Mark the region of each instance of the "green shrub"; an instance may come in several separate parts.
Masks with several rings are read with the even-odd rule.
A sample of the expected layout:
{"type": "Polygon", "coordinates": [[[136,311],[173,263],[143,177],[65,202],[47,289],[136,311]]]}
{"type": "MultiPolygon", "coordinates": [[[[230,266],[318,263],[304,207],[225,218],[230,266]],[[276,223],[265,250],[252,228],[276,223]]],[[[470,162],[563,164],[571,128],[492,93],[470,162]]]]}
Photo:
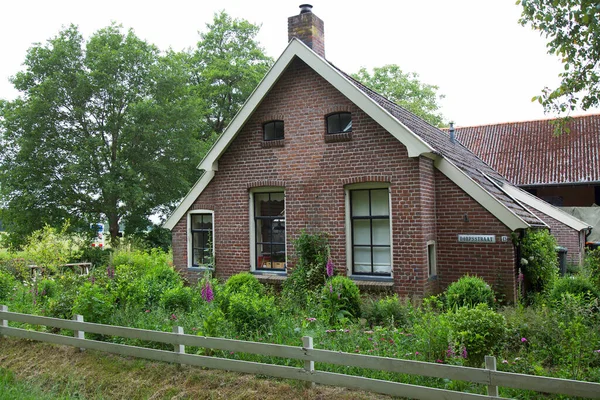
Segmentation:
{"type": "Polygon", "coordinates": [[[502,349],[507,333],[507,326],[505,318],[491,309],[485,304],[479,304],[475,308],[462,307],[454,312],[449,312],[448,317],[450,325],[452,337],[455,343],[466,348],[467,364],[473,366],[478,367],[483,363],[485,355],[491,355],[495,354],[502,349]]]}
{"type": "Polygon", "coordinates": [[[551,288],[555,280],[558,276],[558,263],[556,247],[557,245],[556,239],[546,229],[530,229],[525,231],[524,237],[520,241],[521,257],[520,264],[527,281],[534,291],[543,291],[551,288]]]}
{"type": "Polygon", "coordinates": [[[192,299],[193,297],[191,288],[182,286],[168,289],[163,293],[160,300],[161,306],[170,312],[181,310],[189,312],[192,306],[192,299]]]}
{"type": "Polygon", "coordinates": [[[72,319],[72,310],[74,302],[80,288],[86,281],[85,277],[69,272],[56,277],[56,293],[53,297],[49,298],[46,305],[42,308],[42,312],[44,315],[56,318],[68,319],[72,319]]]}
{"type": "Polygon", "coordinates": [[[600,248],[595,249],[587,251],[584,260],[584,267],[583,269],[586,276],[588,276],[591,281],[596,287],[596,288],[600,289],[600,248]]]}
{"type": "Polygon", "coordinates": [[[308,296],[318,291],[326,281],[326,265],[329,254],[328,237],[326,233],[320,233],[310,234],[303,231],[294,242],[295,253],[297,258],[296,265],[287,278],[283,285],[283,297],[296,306],[306,304],[306,300],[308,296]]]}
{"type": "Polygon", "coordinates": [[[81,250],[81,253],[75,261],[80,262],[87,262],[91,263],[94,268],[104,267],[108,266],[111,256],[114,250],[110,248],[106,248],[86,246],[81,250]]]}
{"type": "Polygon", "coordinates": [[[55,279],[50,278],[48,279],[43,279],[39,281],[38,286],[38,294],[39,298],[43,301],[47,301],[48,299],[56,297],[59,291],[59,286],[55,279]]]}
{"type": "Polygon", "coordinates": [[[16,284],[16,281],[12,274],[7,271],[0,269],[0,300],[4,300],[8,299],[14,288],[16,284]]]}
{"type": "Polygon", "coordinates": [[[394,295],[379,299],[369,299],[361,303],[361,315],[367,322],[371,326],[380,326],[401,327],[407,325],[411,315],[414,311],[412,305],[408,299],[404,300],[400,300],[397,295],[394,295]]]}
{"type": "Polygon", "coordinates": [[[356,284],[349,278],[342,276],[334,276],[326,282],[322,289],[321,294],[322,306],[329,319],[330,323],[334,323],[345,317],[356,317],[360,316],[360,304],[361,306],[360,292],[356,284]]]}
{"type": "Polygon", "coordinates": [[[481,303],[486,304],[491,307],[494,307],[494,293],[490,287],[482,278],[467,275],[462,277],[457,281],[450,284],[445,293],[446,303],[448,309],[452,309],[465,306],[469,307],[473,307],[481,303]]]}
{"type": "Polygon", "coordinates": [[[225,284],[225,291],[231,294],[235,293],[248,292],[259,294],[264,294],[264,286],[260,283],[256,277],[248,272],[242,272],[229,277],[225,284]]]}
{"type": "Polygon", "coordinates": [[[228,298],[228,309],[224,316],[231,322],[239,334],[253,332],[261,330],[264,331],[269,330],[274,324],[276,317],[276,307],[274,298],[271,296],[262,296],[249,292],[231,293],[228,298]]]}
{"type": "Polygon", "coordinates": [[[67,222],[58,230],[45,224],[43,229],[35,231],[28,237],[26,246],[24,247],[24,251],[28,259],[32,260],[37,266],[50,271],[56,273],[61,265],[79,257],[82,242],[72,235],[68,234],[69,223],[67,222]]]}
{"type": "Polygon", "coordinates": [[[84,317],[84,321],[98,323],[107,323],[109,320],[114,310],[114,301],[113,297],[99,286],[86,281],[84,285],[79,288],[79,292],[75,299],[72,309],[72,314],[79,314],[84,317]]]}
{"type": "Polygon", "coordinates": [[[583,276],[579,275],[571,277],[569,276],[562,277],[557,279],[550,293],[550,299],[555,303],[559,301],[566,292],[574,295],[580,295],[588,301],[591,301],[600,298],[600,292],[590,280],[583,276]]]}
{"type": "Polygon", "coordinates": [[[448,356],[448,352],[450,337],[450,327],[447,314],[439,314],[437,311],[438,304],[435,298],[431,298],[424,302],[423,306],[415,311],[414,324],[412,327],[412,333],[414,337],[417,351],[424,356],[425,361],[434,362],[438,360],[443,360],[448,356]]]}

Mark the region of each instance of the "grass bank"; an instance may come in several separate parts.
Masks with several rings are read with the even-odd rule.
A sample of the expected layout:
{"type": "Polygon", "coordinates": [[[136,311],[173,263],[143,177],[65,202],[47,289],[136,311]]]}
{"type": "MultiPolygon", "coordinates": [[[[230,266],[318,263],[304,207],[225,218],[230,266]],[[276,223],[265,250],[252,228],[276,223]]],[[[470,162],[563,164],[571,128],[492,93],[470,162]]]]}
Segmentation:
{"type": "Polygon", "coordinates": [[[11,397],[0,397],[0,399],[28,399],[66,400],[74,398],[95,399],[262,399],[326,399],[330,400],[353,399],[389,399],[389,397],[339,388],[320,386],[305,388],[304,383],[222,371],[204,369],[123,357],[94,351],[80,352],[74,348],[15,339],[0,339],[0,388],[5,387],[12,391],[11,397]],[[27,397],[33,391],[35,397],[27,397]]]}

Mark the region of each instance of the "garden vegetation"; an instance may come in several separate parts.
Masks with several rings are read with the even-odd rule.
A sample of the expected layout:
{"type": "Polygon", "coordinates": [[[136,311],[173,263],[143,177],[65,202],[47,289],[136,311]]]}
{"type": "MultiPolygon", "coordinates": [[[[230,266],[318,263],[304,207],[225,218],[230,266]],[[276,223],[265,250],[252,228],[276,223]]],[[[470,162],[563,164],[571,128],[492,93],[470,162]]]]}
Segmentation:
{"type": "MultiPolygon", "coordinates": [[[[370,296],[361,292],[354,282],[347,277],[335,274],[325,235],[303,233],[296,241],[297,267],[280,291],[263,285],[250,273],[237,274],[222,282],[211,276],[210,271],[195,284],[186,283],[174,270],[170,254],[161,250],[139,250],[130,246],[108,251],[98,258],[90,275],[79,275],[52,262],[56,259],[80,260],[83,249],[71,244],[53,247],[59,254],[51,254],[43,249],[44,243],[37,243],[33,250],[16,253],[0,252],[0,303],[7,305],[11,311],[69,319],[80,313],[86,321],[170,332],[174,326],[183,326],[185,333],[250,341],[301,346],[303,336],[313,336],[315,348],[446,364],[482,367],[485,355],[497,356],[499,370],[512,372],[600,382],[600,318],[598,274],[600,258],[597,251],[589,253],[584,266],[576,276],[559,277],[538,263],[547,261],[545,238],[529,241],[530,252],[521,251],[535,271],[528,271],[523,278],[533,280],[524,286],[538,292],[525,295],[529,301],[511,305],[501,304],[492,287],[478,276],[466,276],[451,285],[440,295],[420,300],[401,298],[396,295],[370,296]],[[41,266],[48,259],[44,274],[33,281],[25,267],[34,256],[41,266]]],[[[475,393],[485,393],[485,387],[477,384],[325,364],[316,366],[321,370],[475,393]]],[[[200,348],[187,348],[188,353],[302,367],[302,361],[200,348]]],[[[93,339],[168,350],[173,349],[170,345],[131,339],[94,335],[93,339]]],[[[501,387],[501,397],[537,398],[538,394],[501,387]]],[[[76,240],[65,233],[47,228],[54,239],[65,243],[76,244],[76,240]]],[[[46,329],[58,333],[57,329],[27,326],[28,329],[46,329]]]]}

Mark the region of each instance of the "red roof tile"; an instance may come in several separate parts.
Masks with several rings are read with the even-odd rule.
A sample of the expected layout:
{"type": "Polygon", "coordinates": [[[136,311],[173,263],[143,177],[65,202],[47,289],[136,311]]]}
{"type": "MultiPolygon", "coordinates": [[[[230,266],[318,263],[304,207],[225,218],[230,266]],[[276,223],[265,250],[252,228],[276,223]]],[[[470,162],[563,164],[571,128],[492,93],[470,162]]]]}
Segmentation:
{"type": "Polygon", "coordinates": [[[600,182],[600,115],[572,117],[568,125],[570,132],[558,136],[554,135],[554,126],[550,120],[542,120],[456,128],[456,136],[458,140],[515,185],[524,186],[546,184],[563,184],[600,182]]]}

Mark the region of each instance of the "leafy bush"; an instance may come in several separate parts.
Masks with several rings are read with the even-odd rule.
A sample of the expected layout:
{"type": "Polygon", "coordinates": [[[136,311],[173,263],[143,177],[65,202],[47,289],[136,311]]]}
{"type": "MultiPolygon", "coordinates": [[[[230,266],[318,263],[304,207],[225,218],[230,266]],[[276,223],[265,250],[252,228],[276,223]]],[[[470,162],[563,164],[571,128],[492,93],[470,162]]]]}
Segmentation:
{"type": "Polygon", "coordinates": [[[4,300],[8,298],[12,292],[16,284],[16,281],[12,274],[7,271],[0,269],[0,300],[4,300]]]}
{"type": "Polygon", "coordinates": [[[550,299],[555,302],[559,301],[566,292],[574,295],[580,295],[588,301],[600,298],[600,292],[590,280],[583,276],[578,275],[572,277],[568,276],[562,277],[557,279],[550,293],[550,299]]]}
{"type": "Polygon", "coordinates": [[[112,254],[114,250],[110,248],[102,248],[98,247],[84,246],[76,262],[90,262],[94,268],[102,267],[108,265],[112,254]]]}
{"type": "Polygon", "coordinates": [[[491,309],[485,304],[479,304],[473,308],[462,307],[454,312],[449,312],[448,317],[450,325],[452,337],[456,344],[466,347],[467,364],[472,366],[479,367],[482,363],[486,355],[493,355],[502,349],[507,333],[507,326],[505,318],[491,309]]]}
{"type": "Polygon", "coordinates": [[[67,233],[70,224],[67,222],[58,230],[47,225],[43,228],[34,232],[28,237],[26,246],[24,247],[24,251],[28,258],[41,268],[50,270],[52,272],[56,273],[61,265],[65,264],[74,259],[78,258],[81,244],[75,237],[67,233]]]}
{"type": "Polygon", "coordinates": [[[225,284],[225,291],[231,294],[235,293],[248,292],[259,294],[264,294],[264,286],[260,283],[256,277],[248,272],[242,272],[229,277],[225,284]]]}
{"type": "Polygon", "coordinates": [[[546,229],[530,229],[525,231],[525,234],[520,243],[521,255],[520,263],[526,278],[534,291],[543,291],[552,287],[554,281],[558,276],[558,262],[556,249],[557,243],[555,238],[546,229]]]}
{"type": "Polygon", "coordinates": [[[462,277],[457,281],[449,285],[445,294],[448,309],[452,309],[465,306],[469,307],[473,307],[481,303],[486,304],[492,308],[494,305],[494,293],[490,287],[482,278],[467,275],[462,277]]]}
{"type": "Polygon", "coordinates": [[[586,251],[584,262],[584,272],[586,276],[588,276],[592,283],[600,290],[600,248],[596,248],[598,249],[586,251]]]}
{"type": "Polygon", "coordinates": [[[43,279],[39,281],[38,286],[38,293],[39,297],[42,301],[46,301],[51,298],[57,297],[59,290],[59,286],[55,279],[49,278],[51,279],[43,279]]]}
{"type": "Polygon", "coordinates": [[[116,299],[121,306],[141,308],[143,307],[150,308],[159,304],[162,293],[169,289],[177,288],[183,286],[183,281],[181,277],[172,267],[167,255],[161,251],[153,250],[148,253],[137,251],[132,252],[122,251],[115,252],[112,262],[119,261],[123,264],[116,264],[115,271],[116,299]]]}
{"type": "Polygon", "coordinates": [[[265,331],[270,329],[274,323],[276,318],[276,310],[275,301],[272,296],[262,296],[249,292],[231,293],[228,298],[228,310],[225,314],[227,319],[233,324],[237,332],[241,334],[261,330],[265,331]]]}
{"type": "Polygon", "coordinates": [[[193,299],[192,291],[189,287],[185,287],[181,286],[168,289],[162,294],[160,301],[162,307],[171,312],[178,311],[176,310],[190,311],[192,304],[192,297],[193,299]]]}
{"type": "Polygon", "coordinates": [[[449,356],[448,352],[450,336],[450,326],[448,320],[448,315],[438,313],[437,308],[444,305],[438,303],[436,298],[425,299],[423,306],[415,312],[414,324],[412,328],[412,333],[415,338],[416,346],[417,351],[425,356],[425,360],[432,362],[439,360],[443,360],[449,356]]]}
{"type": "Polygon", "coordinates": [[[97,323],[107,323],[109,320],[114,310],[114,301],[113,297],[99,286],[86,281],[84,285],[79,288],[79,292],[75,299],[72,310],[72,314],[79,314],[83,316],[85,321],[97,323]]]}
{"type": "Polygon", "coordinates": [[[414,311],[412,305],[408,299],[403,301],[399,299],[397,295],[394,295],[379,299],[369,299],[361,303],[361,314],[362,318],[366,319],[368,324],[372,327],[377,325],[382,326],[399,327],[406,326],[409,320],[411,315],[414,311]]]}
{"type": "Polygon", "coordinates": [[[360,316],[360,307],[361,301],[360,296],[360,292],[356,284],[349,278],[342,276],[336,276],[328,280],[322,289],[321,294],[322,304],[331,324],[344,317],[356,317],[360,316]]]}
{"type": "Polygon", "coordinates": [[[326,265],[329,254],[328,237],[326,233],[320,233],[310,234],[303,231],[298,238],[294,241],[294,246],[297,259],[296,265],[287,278],[283,285],[283,289],[284,297],[297,305],[306,304],[306,299],[311,293],[315,293],[325,282],[327,277],[326,272],[326,265]]]}
{"type": "Polygon", "coordinates": [[[74,302],[80,288],[86,280],[85,277],[68,272],[62,275],[58,275],[56,279],[56,293],[53,297],[49,298],[46,305],[42,310],[44,315],[57,318],[68,319],[72,319],[72,310],[74,302]]]}

